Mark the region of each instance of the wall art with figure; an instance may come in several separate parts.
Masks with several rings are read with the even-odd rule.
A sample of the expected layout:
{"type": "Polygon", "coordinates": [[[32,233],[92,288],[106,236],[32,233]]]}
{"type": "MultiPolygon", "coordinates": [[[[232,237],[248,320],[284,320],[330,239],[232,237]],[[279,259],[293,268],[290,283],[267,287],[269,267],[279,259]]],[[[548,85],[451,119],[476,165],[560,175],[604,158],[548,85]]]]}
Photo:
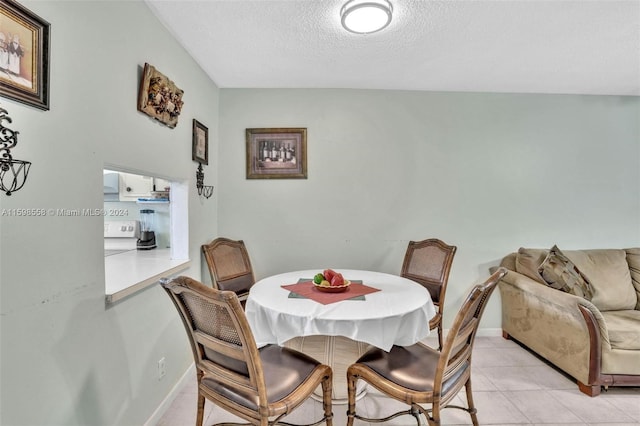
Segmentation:
{"type": "Polygon", "coordinates": [[[50,24],[13,0],[3,0],[0,4],[0,95],[45,110],[49,110],[49,40],[50,24]]]}

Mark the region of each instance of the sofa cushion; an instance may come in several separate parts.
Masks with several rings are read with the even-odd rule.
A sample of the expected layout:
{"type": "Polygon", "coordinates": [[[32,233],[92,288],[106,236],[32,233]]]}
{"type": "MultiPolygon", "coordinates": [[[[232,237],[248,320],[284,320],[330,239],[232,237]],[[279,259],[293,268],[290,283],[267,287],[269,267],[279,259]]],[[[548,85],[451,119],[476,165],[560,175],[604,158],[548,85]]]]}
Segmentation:
{"type": "Polygon", "coordinates": [[[640,311],[636,310],[621,310],[619,311],[608,311],[602,313],[606,323],[608,331],[610,344],[613,349],[636,350],[640,350],[640,311]]]}
{"type": "Polygon", "coordinates": [[[637,301],[635,309],[640,311],[640,248],[630,248],[625,250],[627,254],[627,262],[629,266],[632,282],[635,289],[638,300],[637,301]]]}
{"type": "Polygon", "coordinates": [[[603,311],[635,309],[638,297],[632,283],[626,251],[622,249],[594,249],[590,250],[565,250],[564,253],[589,280],[594,290],[594,294],[591,301],[599,310],[603,311]]]}
{"type": "Polygon", "coordinates": [[[545,280],[540,275],[538,271],[539,267],[546,257],[548,253],[548,250],[541,249],[521,248],[518,251],[515,263],[515,271],[528,277],[542,284],[546,284],[545,280]]]}
{"type": "MultiPolygon", "coordinates": [[[[501,259],[499,266],[503,267],[511,271],[516,271],[516,264],[515,264],[517,256],[517,253],[511,253],[501,259]]],[[[497,270],[497,266],[494,271],[497,270]]]]}
{"type": "Polygon", "coordinates": [[[554,245],[538,269],[540,275],[550,287],[570,293],[591,300],[593,296],[593,289],[587,277],[560,251],[558,247],[554,245]]]}

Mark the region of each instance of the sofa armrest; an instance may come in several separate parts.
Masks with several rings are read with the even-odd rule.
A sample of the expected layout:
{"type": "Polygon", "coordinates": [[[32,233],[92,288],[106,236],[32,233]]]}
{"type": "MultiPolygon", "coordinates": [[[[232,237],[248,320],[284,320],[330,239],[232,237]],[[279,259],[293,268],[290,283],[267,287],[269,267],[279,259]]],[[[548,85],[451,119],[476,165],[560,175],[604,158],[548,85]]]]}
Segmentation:
{"type": "Polygon", "coordinates": [[[610,349],[609,335],[601,312],[590,302],[580,297],[548,287],[514,271],[510,271],[499,283],[502,303],[502,325],[503,331],[530,348],[541,356],[584,383],[589,383],[589,367],[594,352],[610,349]],[[595,327],[586,324],[586,318],[581,311],[580,306],[587,310],[595,320],[595,327]],[[598,348],[591,347],[590,341],[599,341],[602,346],[598,348]],[[591,339],[595,328],[599,331],[600,339],[591,339]]]}
{"type": "Polygon", "coordinates": [[[581,297],[568,293],[557,290],[539,283],[524,275],[510,270],[500,282],[500,287],[505,289],[510,286],[515,291],[522,292],[522,297],[524,302],[534,300],[539,301],[540,305],[545,306],[551,311],[557,310],[563,313],[570,312],[569,319],[579,324],[578,328],[583,329],[584,318],[577,306],[582,306],[592,314],[597,323],[604,349],[611,349],[608,332],[605,320],[599,309],[589,301],[581,297]]]}

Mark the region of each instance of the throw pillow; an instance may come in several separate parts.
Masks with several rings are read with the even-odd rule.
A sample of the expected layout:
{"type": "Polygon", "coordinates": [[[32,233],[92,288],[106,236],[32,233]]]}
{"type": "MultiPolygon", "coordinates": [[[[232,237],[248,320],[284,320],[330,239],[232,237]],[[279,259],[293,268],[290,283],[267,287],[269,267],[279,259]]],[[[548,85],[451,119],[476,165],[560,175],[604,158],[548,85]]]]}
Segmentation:
{"type": "Polygon", "coordinates": [[[544,249],[521,248],[517,252],[515,263],[515,271],[543,284],[547,284],[541,276],[538,270],[540,266],[548,254],[548,250],[544,249]]]}
{"type": "Polygon", "coordinates": [[[590,301],[593,296],[593,288],[589,281],[578,269],[559,249],[555,244],[545,259],[538,269],[538,271],[548,285],[553,288],[582,297],[590,301]]]}

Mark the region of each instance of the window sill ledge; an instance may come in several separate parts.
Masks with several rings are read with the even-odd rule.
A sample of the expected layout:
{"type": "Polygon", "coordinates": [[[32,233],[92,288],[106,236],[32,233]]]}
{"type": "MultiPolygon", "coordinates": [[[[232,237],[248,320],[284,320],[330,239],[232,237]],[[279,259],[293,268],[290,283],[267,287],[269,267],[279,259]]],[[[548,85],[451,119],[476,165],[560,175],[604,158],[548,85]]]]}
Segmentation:
{"type": "Polygon", "coordinates": [[[152,250],[133,250],[115,255],[105,257],[105,283],[106,303],[111,304],[116,302],[145,289],[157,283],[159,279],[173,275],[189,268],[191,264],[190,259],[171,259],[170,249],[154,249],[152,250]]]}

